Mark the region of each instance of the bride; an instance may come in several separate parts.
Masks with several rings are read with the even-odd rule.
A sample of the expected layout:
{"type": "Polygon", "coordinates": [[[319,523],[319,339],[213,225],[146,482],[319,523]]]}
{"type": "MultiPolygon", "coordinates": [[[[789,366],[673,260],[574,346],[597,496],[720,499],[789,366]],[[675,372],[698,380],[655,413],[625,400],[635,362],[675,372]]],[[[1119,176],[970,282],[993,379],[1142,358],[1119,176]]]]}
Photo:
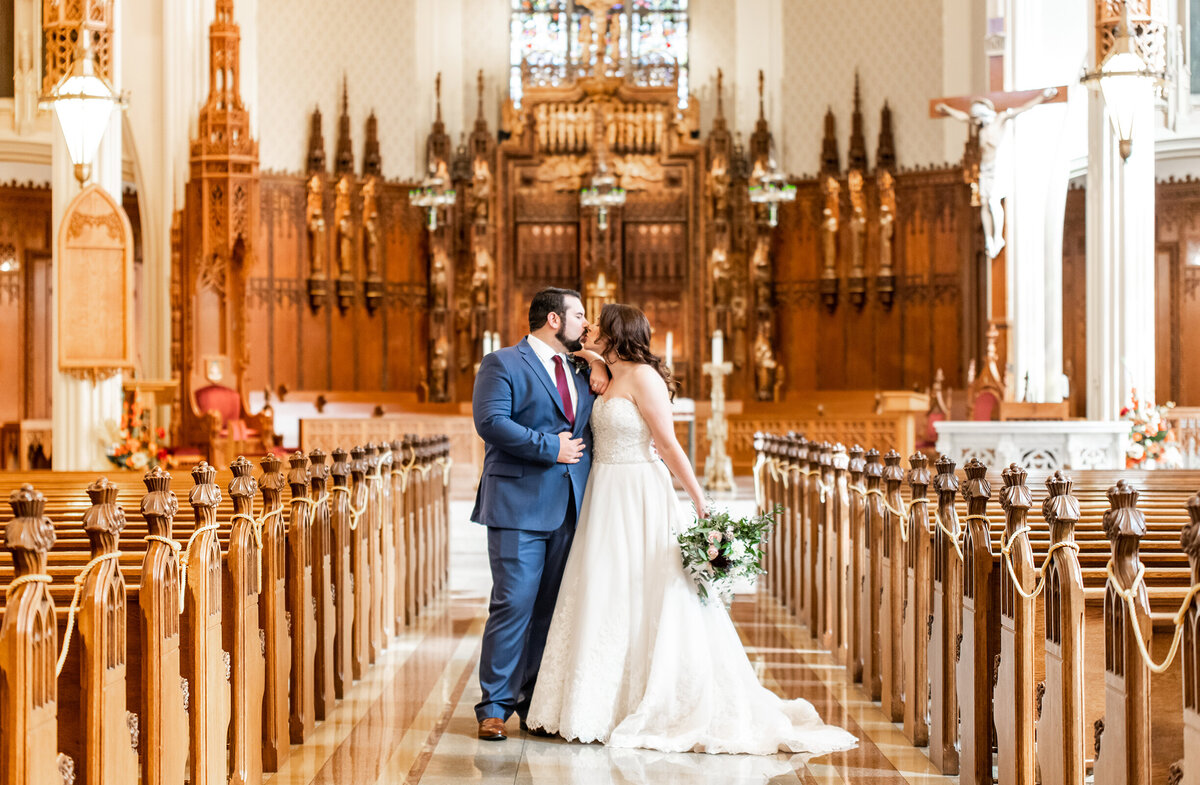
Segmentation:
{"type": "Polygon", "coordinates": [[[625,305],[605,304],[597,326],[588,331],[583,350],[608,362],[612,381],[593,409],[594,456],[574,542],[567,562],[527,720],[528,726],[572,740],[677,752],[773,754],[780,751],[820,754],[853,748],[857,739],[842,729],[824,724],[811,704],[802,699],[784,701],[759,683],[728,613],[720,603],[702,604],[692,579],[685,573],[675,534],[686,525],[671,480],[671,472],[681,481],[701,517],[708,515],[700,486],[674,433],[671,402],[676,385],[659,358],[649,352],[650,324],[640,309],[625,305]]]}

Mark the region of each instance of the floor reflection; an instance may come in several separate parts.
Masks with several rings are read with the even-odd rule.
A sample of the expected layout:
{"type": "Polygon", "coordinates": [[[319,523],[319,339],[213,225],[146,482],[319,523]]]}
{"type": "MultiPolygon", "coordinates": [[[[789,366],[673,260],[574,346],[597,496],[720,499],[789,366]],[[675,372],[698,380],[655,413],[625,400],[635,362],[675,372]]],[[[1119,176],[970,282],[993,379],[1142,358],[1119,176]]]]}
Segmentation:
{"type": "Polygon", "coordinates": [[[667,753],[644,750],[616,749],[594,744],[586,745],[531,738],[526,742],[523,760],[515,783],[581,785],[641,785],[648,782],[657,785],[742,785],[797,782],[796,766],[804,766],[803,758],[790,763],[786,756],[713,755],[689,753],[667,753]]]}

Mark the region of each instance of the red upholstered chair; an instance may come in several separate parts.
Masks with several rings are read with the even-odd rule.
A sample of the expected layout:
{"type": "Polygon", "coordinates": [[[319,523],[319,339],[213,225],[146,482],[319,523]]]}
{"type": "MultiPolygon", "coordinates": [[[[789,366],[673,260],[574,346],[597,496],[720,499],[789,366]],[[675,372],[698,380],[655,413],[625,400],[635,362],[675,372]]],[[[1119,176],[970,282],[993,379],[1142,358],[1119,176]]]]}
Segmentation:
{"type": "Polygon", "coordinates": [[[970,419],[977,421],[990,421],[999,419],[999,400],[993,392],[989,390],[985,390],[974,397],[970,405],[971,411],[970,419]]]}
{"type": "Polygon", "coordinates": [[[1000,405],[1006,396],[1004,380],[1000,375],[998,368],[997,342],[999,334],[994,324],[989,326],[987,334],[986,356],[982,372],[968,380],[967,399],[967,419],[975,421],[988,421],[1001,419],[1000,405]]]}
{"type": "Polygon", "coordinates": [[[273,413],[269,405],[257,414],[250,414],[237,390],[217,384],[210,384],[194,392],[196,414],[204,420],[207,444],[201,446],[209,462],[216,466],[223,467],[239,454],[260,455],[271,451],[274,442],[273,413]]]}
{"type": "Polygon", "coordinates": [[[926,415],[924,424],[917,433],[916,448],[928,455],[936,448],[937,436],[936,423],[949,419],[949,408],[944,388],[944,375],[942,369],[938,368],[935,374],[934,382],[929,391],[930,401],[930,407],[926,415]]]}

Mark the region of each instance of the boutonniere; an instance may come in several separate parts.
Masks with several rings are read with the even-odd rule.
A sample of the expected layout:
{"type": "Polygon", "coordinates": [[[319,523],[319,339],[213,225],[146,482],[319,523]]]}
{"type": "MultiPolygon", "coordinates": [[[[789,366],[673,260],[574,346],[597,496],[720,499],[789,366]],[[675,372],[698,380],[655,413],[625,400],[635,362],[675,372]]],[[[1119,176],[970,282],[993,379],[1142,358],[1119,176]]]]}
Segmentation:
{"type": "Polygon", "coordinates": [[[576,374],[588,370],[590,366],[589,362],[585,359],[576,355],[570,354],[569,353],[568,358],[573,367],[576,374]]]}

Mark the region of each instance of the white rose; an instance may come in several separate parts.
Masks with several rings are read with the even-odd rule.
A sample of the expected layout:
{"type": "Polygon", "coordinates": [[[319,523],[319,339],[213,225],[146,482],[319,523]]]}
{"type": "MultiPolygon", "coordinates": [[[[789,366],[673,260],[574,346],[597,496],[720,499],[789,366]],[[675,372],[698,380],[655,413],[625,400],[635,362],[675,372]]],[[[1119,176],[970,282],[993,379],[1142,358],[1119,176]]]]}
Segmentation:
{"type": "Polygon", "coordinates": [[[136,452],[131,455],[128,462],[131,467],[135,469],[143,469],[149,464],[149,458],[144,452],[136,452]]]}

